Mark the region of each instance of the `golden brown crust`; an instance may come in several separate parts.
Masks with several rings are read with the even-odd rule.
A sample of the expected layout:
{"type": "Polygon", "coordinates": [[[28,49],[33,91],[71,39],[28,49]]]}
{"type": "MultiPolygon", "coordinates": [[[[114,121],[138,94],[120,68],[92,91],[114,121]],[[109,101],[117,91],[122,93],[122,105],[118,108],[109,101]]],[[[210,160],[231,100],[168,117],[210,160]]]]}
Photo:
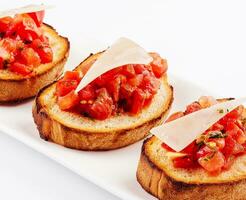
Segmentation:
{"type": "Polygon", "coordinates": [[[18,102],[27,99],[36,95],[40,89],[56,80],[61,75],[69,53],[69,43],[68,39],[57,34],[56,30],[52,27],[46,24],[45,23],[44,29],[49,32],[53,36],[58,38],[62,43],[62,49],[59,49],[59,56],[56,61],[51,63],[39,66],[35,75],[31,77],[25,77],[9,73],[9,75],[5,76],[1,73],[0,82],[0,103],[7,103],[18,102]]]}
{"type": "MultiPolygon", "coordinates": [[[[132,126],[133,127],[117,130],[110,130],[106,131],[100,130],[94,130],[85,129],[73,128],[67,125],[66,121],[67,119],[63,121],[59,121],[52,117],[48,111],[47,106],[42,100],[41,96],[54,84],[48,86],[38,93],[33,108],[33,117],[39,131],[41,138],[48,140],[67,147],[82,150],[108,150],[120,148],[129,145],[138,141],[144,138],[149,134],[149,130],[163,121],[167,114],[171,106],[173,99],[173,92],[172,87],[167,84],[166,82],[168,89],[167,89],[169,94],[167,94],[166,105],[161,114],[144,123],[142,123],[136,127],[132,126]]],[[[92,61],[98,54],[94,54],[81,63],[75,70],[79,70],[82,66],[86,65],[92,61]]]]}
{"type": "MultiPolygon", "coordinates": [[[[154,163],[153,160],[157,160],[152,158],[153,155],[149,155],[149,149],[152,144],[155,143],[156,138],[153,136],[145,140],[142,149],[137,171],[137,180],[143,188],[145,190],[154,196],[161,200],[188,200],[192,199],[201,200],[215,200],[219,199],[224,200],[245,200],[246,183],[246,179],[236,181],[232,180],[229,180],[225,183],[207,183],[205,184],[197,182],[196,184],[190,184],[175,180],[176,177],[170,177],[163,168],[159,167],[161,164],[154,163]]],[[[160,156],[158,159],[162,159],[160,156]]]]}

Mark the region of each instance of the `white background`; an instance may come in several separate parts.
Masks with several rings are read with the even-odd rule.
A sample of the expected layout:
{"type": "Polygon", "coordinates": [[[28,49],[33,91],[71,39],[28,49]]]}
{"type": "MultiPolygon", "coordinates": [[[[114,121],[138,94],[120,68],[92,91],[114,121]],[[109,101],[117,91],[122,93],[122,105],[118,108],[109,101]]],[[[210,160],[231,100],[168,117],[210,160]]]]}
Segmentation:
{"type": "MultiPolygon", "coordinates": [[[[74,0],[60,1],[50,0],[48,1],[34,1],[56,5],[55,9],[47,11],[45,21],[53,26],[63,35],[69,37],[71,44],[71,55],[66,67],[73,68],[81,61],[81,56],[93,51],[95,46],[100,48],[105,47],[121,36],[129,37],[142,45],[146,50],[159,52],[162,56],[167,58],[169,63],[169,73],[175,74],[200,86],[216,93],[220,96],[245,96],[244,78],[246,73],[246,30],[245,26],[246,16],[246,6],[245,1],[209,0],[204,1],[194,0],[179,1],[171,0],[149,1],[125,0],[121,1],[113,0],[88,0],[78,1],[74,0]],[[74,43],[81,43],[81,49],[73,49],[74,43]]],[[[66,199],[117,200],[117,198],[85,180],[51,160],[9,137],[1,133],[0,138],[0,177],[1,199],[66,199]]],[[[0,4],[0,9],[12,8],[34,2],[23,0],[10,1],[2,0],[0,4]]]]}

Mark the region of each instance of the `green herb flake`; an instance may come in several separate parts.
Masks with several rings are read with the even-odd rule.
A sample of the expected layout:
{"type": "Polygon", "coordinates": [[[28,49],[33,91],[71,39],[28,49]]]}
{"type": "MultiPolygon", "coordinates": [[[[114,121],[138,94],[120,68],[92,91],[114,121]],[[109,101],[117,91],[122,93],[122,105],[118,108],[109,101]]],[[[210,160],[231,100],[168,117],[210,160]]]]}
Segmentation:
{"type": "Polygon", "coordinates": [[[218,112],[221,114],[225,113],[224,112],[224,110],[222,109],[218,109],[218,112]]]}

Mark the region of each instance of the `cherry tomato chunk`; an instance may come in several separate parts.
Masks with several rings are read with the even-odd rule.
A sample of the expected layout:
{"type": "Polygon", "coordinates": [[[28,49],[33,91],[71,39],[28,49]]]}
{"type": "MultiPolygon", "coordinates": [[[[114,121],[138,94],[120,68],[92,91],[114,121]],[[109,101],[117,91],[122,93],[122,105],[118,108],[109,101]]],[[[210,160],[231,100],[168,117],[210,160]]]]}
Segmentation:
{"type": "Polygon", "coordinates": [[[41,26],[44,18],[45,12],[43,9],[42,11],[40,11],[28,13],[29,16],[30,14],[30,17],[34,20],[35,24],[39,27],[41,26]]]}

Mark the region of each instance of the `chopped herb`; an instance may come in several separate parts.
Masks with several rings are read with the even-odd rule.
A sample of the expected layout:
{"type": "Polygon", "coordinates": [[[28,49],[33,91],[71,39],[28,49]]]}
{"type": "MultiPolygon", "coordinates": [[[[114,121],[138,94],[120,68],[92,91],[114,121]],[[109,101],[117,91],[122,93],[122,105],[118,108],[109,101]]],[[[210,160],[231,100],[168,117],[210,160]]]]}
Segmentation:
{"type": "Polygon", "coordinates": [[[215,132],[211,132],[208,134],[209,138],[223,138],[227,137],[227,134],[225,134],[219,131],[213,131],[215,132]]]}
{"type": "Polygon", "coordinates": [[[225,113],[224,112],[224,110],[222,109],[218,109],[218,112],[221,114],[225,113]]]}

